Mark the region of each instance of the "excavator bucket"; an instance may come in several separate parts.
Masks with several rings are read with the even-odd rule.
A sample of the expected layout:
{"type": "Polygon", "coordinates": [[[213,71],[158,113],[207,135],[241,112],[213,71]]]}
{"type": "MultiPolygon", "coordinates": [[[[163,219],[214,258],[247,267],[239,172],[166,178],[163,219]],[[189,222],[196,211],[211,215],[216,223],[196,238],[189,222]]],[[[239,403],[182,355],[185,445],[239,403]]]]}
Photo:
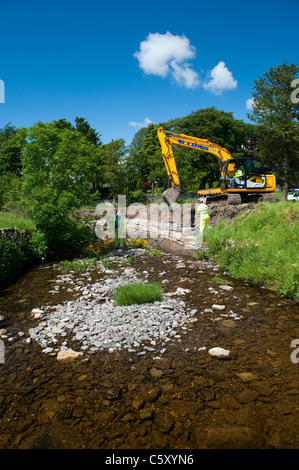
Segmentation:
{"type": "Polygon", "coordinates": [[[176,200],[177,198],[180,193],[180,189],[179,189],[175,187],[172,187],[163,192],[162,196],[164,200],[167,204],[172,211],[172,205],[176,200]]]}

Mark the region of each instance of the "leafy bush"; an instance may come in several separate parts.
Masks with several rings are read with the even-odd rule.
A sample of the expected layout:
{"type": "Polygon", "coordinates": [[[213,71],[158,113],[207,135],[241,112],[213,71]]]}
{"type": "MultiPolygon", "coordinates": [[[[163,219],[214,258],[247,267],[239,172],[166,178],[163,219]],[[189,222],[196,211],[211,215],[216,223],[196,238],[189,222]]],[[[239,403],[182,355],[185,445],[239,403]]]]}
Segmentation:
{"type": "Polygon", "coordinates": [[[156,301],[161,301],[163,297],[161,285],[158,283],[154,283],[144,284],[139,282],[135,282],[130,284],[122,285],[117,288],[114,294],[114,300],[116,304],[120,306],[137,304],[148,303],[146,302],[152,303],[156,301]]]}
{"type": "Polygon", "coordinates": [[[11,279],[16,271],[39,260],[43,256],[46,254],[46,246],[44,245],[42,233],[34,232],[33,233],[27,232],[15,232],[8,238],[4,236],[0,238],[0,283],[11,279]]]}
{"type": "Polygon", "coordinates": [[[69,273],[67,272],[73,271],[77,274],[81,273],[97,265],[97,261],[96,257],[91,259],[74,259],[70,261],[68,260],[64,260],[59,263],[59,264],[54,266],[54,271],[59,270],[64,274],[69,273]]]}
{"type": "Polygon", "coordinates": [[[165,254],[160,251],[155,249],[150,249],[148,252],[149,256],[152,257],[163,257],[164,255],[165,254]]]}
{"type": "Polygon", "coordinates": [[[111,270],[112,264],[112,260],[108,258],[103,258],[101,261],[105,268],[109,270],[110,268],[111,270]]]}
{"type": "Polygon", "coordinates": [[[136,202],[142,203],[146,202],[147,197],[143,190],[141,189],[140,189],[136,191],[130,191],[127,195],[127,204],[129,205],[133,203],[138,203],[136,202]]]}
{"type": "Polygon", "coordinates": [[[33,253],[33,257],[36,258],[42,258],[46,256],[48,252],[48,248],[46,243],[45,236],[44,234],[37,231],[33,232],[32,233],[30,239],[30,245],[33,253]]]}
{"type": "Polygon", "coordinates": [[[13,275],[16,270],[22,265],[23,259],[23,254],[18,247],[12,240],[8,240],[0,239],[0,283],[9,280],[13,275]]]}
{"type": "Polygon", "coordinates": [[[204,251],[199,248],[195,250],[194,255],[195,259],[198,260],[202,260],[206,258],[206,254],[205,251],[204,251]]]}

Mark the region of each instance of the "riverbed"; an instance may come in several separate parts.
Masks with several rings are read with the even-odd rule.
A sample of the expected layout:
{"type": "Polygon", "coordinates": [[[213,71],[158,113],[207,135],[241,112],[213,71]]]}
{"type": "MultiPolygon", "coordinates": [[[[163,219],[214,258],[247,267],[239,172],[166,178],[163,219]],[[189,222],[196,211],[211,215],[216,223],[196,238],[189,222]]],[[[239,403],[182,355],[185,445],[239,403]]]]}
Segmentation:
{"type": "MultiPolygon", "coordinates": [[[[232,279],[229,273],[220,272],[217,266],[207,261],[196,261],[191,251],[160,243],[164,257],[149,256],[148,250],[136,250],[130,253],[120,250],[111,253],[111,265],[107,270],[100,264],[86,273],[64,277],[50,265],[19,275],[18,280],[0,292],[1,338],[4,343],[5,362],[0,365],[0,449],[32,448],[71,449],[209,449],[235,448],[244,449],[299,448],[299,439],[296,428],[299,420],[299,363],[291,343],[299,337],[299,305],[265,289],[232,279]],[[181,322],[172,322],[173,334],[149,337],[130,346],[120,343],[113,347],[92,347],[80,336],[75,337],[71,327],[63,338],[57,334],[51,344],[44,345],[29,333],[43,323],[44,330],[58,306],[71,306],[84,300],[85,304],[107,301],[104,293],[95,293],[94,286],[121,279],[125,270],[143,281],[161,282],[165,296],[163,309],[172,312],[164,306],[167,299],[178,302],[186,315],[181,322]],[[75,351],[78,355],[67,360],[58,360],[58,354],[61,349],[75,351]],[[225,355],[213,356],[215,348],[225,351],[225,355]]],[[[144,315],[149,311],[144,305],[144,315]]]]}

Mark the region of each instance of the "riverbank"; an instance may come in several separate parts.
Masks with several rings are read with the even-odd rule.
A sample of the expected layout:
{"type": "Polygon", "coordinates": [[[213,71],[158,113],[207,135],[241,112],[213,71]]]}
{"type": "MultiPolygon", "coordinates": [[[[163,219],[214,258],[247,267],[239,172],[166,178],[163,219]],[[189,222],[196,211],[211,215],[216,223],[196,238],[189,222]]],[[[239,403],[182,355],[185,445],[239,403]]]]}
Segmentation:
{"type": "Polygon", "coordinates": [[[274,203],[262,203],[255,206],[253,211],[240,213],[232,220],[223,219],[214,227],[205,231],[204,238],[207,248],[205,255],[217,263],[221,268],[230,272],[234,278],[252,282],[260,286],[264,286],[298,302],[299,298],[299,205],[288,202],[278,202],[274,203]]]}
{"type": "Polygon", "coordinates": [[[166,252],[162,257],[149,256],[148,250],[136,249],[133,254],[119,249],[108,255],[112,265],[107,269],[102,262],[83,273],[62,273],[48,269],[26,273],[13,285],[4,290],[0,298],[1,328],[5,330],[5,363],[0,365],[0,410],[1,420],[0,447],[4,449],[31,448],[149,449],[284,448],[299,448],[297,426],[299,415],[299,384],[296,378],[298,365],[291,360],[291,341],[299,335],[298,305],[266,290],[234,280],[209,261],[196,261],[190,257],[190,251],[181,250],[179,254],[166,252]],[[111,291],[119,281],[127,281],[128,277],[145,282],[161,282],[165,299],[157,305],[145,304],[129,315],[128,332],[135,326],[134,343],[128,344],[118,334],[128,318],[129,310],[120,311],[111,301],[111,291]],[[114,325],[104,326],[105,339],[99,323],[115,313],[114,325]],[[75,355],[62,358],[61,351],[75,351],[75,355]],[[215,347],[229,354],[215,357],[215,347]],[[143,325],[149,334],[146,339],[143,325]],[[155,317],[155,307],[160,313],[155,317]],[[117,332],[117,342],[112,336],[117,332]]]}

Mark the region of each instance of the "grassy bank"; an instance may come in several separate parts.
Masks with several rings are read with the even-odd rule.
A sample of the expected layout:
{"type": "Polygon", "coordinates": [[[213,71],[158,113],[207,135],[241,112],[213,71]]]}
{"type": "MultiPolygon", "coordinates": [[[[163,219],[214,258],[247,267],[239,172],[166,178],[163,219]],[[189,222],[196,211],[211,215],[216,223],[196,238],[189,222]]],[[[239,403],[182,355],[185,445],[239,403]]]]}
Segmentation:
{"type": "Polygon", "coordinates": [[[29,219],[28,218],[17,215],[11,212],[0,212],[0,228],[14,228],[21,231],[26,231],[24,230],[31,232],[35,230],[35,227],[33,222],[29,219]]]}
{"type": "Polygon", "coordinates": [[[255,211],[247,216],[241,213],[230,224],[225,220],[219,223],[216,227],[207,229],[204,234],[204,240],[208,248],[208,256],[218,263],[220,268],[230,271],[233,277],[246,280],[274,290],[289,298],[299,301],[299,205],[291,202],[279,202],[274,204],[266,203],[258,205],[255,211]]]}

